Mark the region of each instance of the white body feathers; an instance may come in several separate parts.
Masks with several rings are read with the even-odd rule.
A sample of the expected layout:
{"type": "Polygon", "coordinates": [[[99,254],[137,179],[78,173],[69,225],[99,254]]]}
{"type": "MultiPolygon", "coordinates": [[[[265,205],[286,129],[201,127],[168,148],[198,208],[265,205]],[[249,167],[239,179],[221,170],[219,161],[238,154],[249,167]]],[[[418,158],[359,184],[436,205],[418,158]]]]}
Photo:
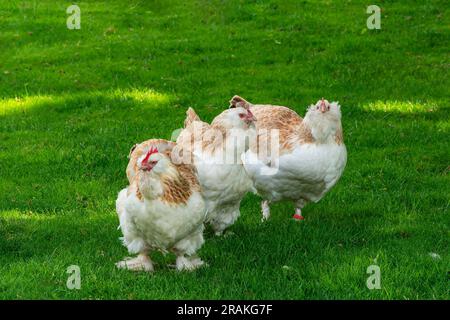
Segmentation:
{"type": "Polygon", "coordinates": [[[243,157],[243,161],[246,169],[249,175],[254,181],[254,185],[258,192],[263,198],[273,202],[286,199],[295,201],[302,199],[309,201],[317,202],[331,189],[341,176],[345,167],[347,156],[345,145],[304,144],[298,146],[290,153],[281,155],[279,159],[278,169],[274,175],[265,175],[260,173],[267,172],[269,168],[268,164],[258,159],[256,154],[249,150],[243,157]]]}
{"type": "Polygon", "coordinates": [[[248,191],[252,190],[252,181],[248,177],[241,161],[241,157],[248,148],[248,140],[255,136],[254,116],[246,109],[241,107],[226,110],[216,117],[210,125],[201,121],[192,109],[187,110],[188,117],[185,122],[186,127],[181,133],[177,140],[177,145],[193,154],[193,161],[198,173],[198,179],[202,188],[202,193],[206,203],[207,212],[207,222],[210,223],[217,235],[221,234],[226,228],[234,223],[240,214],[239,207],[242,199],[248,191]]]}
{"type": "Polygon", "coordinates": [[[310,106],[303,120],[292,110],[283,106],[260,105],[250,105],[257,119],[258,144],[265,139],[261,134],[266,131],[275,130],[279,133],[279,156],[269,161],[269,157],[258,153],[259,148],[248,150],[242,158],[246,171],[251,178],[258,193],[266,200],[263,204],[263,217],[268,219],[269,213],[268,203],[283,200],[292,200],[296,205],[296,215],[301,216],[301,208],[308,202],[317,202],[334,186],[343,173],[347,159],[347,152],[343,140],[341,121],[341,113],[339,103],[330,103],[323,99],[315,105],[310,106]]]}
{"type": "Polygon", "coordinates": [[[120,228],[123,234],[123,243],[131,254],[140,254],[137,258],[123,260],[116,265],[120,268],[138,270],[153,271],[153,266],[151,260],[148,256],[149,252],[157,250],[164,252],[173,251],[177,256],[177,270],[192,270],[202,265],[202,261],[194,255],[204,242],[203,236],[204,222],[206,215],[206,207],[201,192],[195,169],[192,165],[172,163],[171,154],[173,144],[162,140],[149,140],[134,147],[131,152],[127,173],[131,185],[120,192],[116,201],[116,209],[120,223],[120,228]],[[158,151],[158,147],[164,152],[158,151]]]}
{"type": "Polygon", "coordinates": [[[158,250],[166,252],[172,249],[178,250],[188,255],[192,255],[204,242],[202,234],[203,230],[203,223],[205,216],[205,205],[201,196],[198,192],[191,195],[191,196],[186,204],[173,205],[169,205],[159,199],[149,200],[144,198],[143,201],[139,199],[134,192],[128,195],[128,189],[124,189],[120,192],[116,202],[116,206],[119,217],[121,230],[123,234],[123,242],[130,253],[138,253],[150,250],[158,250]]]}
{"type": "MultiPolygon", "coordinates": [[[[222,164],[222,155],[194,153],[195,159],[194,159],[207,208],[207,222],[211,224],[217,234],[222,233],[226,228],[234,223],[240,214],[240,203],[245,194],[252,189],[252,181],[248,176],[242,164],[240,157],[237,159],[236,164],[222,164]]],[[[227,149],[225,152],[232,154],[242,155],[245,151],[245,146],[237,145],[236,151],[227,149]]]]}

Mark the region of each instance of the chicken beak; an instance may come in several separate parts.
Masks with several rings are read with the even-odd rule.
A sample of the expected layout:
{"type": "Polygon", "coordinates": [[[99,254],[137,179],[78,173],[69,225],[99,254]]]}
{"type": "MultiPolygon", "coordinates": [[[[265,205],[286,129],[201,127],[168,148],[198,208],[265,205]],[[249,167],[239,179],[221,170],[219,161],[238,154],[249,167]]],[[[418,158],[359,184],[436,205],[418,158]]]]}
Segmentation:
{"type": "Polygon", "coordinates": [[[326,103],[323,97],[322,98],[320,102],[320,110],[323,114],[324,113],[328,110],[327,109],[326,103]]]}
{"type": "Polygon", "coordinates": [[[141,169],[144,171],[151,171],[153,169],[153,165],[149,163],[144,163],[146,164],[142,164],[141,169]]]}

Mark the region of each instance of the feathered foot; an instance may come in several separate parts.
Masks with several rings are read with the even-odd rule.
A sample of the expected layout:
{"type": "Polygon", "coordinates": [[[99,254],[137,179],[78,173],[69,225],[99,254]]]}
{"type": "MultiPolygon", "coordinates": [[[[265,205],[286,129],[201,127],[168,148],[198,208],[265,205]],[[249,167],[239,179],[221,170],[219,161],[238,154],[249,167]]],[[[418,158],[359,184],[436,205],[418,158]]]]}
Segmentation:
{"type": "Polygon", "coordinates": [[[116,267],[120,269],[125,269],[133,271],[138,271],[153,272],[154,270],[153,264],[150,258],[149,258],[147,254],[139,254],[137,257],[133,258],[126,258],[120,262],[116,263],[116,267]]]}
{"type": "Polygon", "coordinates": [[[235,235],[236,234],[232,231],[228,230],[226,231],[222,234],[223,236],[223,238],[227,238],[235,235]]]}
{"type": "Polygon", "coordinates": [[[269,219],[270,215],[270,202],[267,200],[265,200],[261,202],[262,214],[263,217],[262,217],[261,221],[263,222],[269,219]]]}
{"type": "Polygon", "coordinates": [[[204,265],[204,262],[199,258],[195,256],[189,257],[182,256],[178,256],[176,260],[176,267],[178,271],[192,271],[204,265]]]}

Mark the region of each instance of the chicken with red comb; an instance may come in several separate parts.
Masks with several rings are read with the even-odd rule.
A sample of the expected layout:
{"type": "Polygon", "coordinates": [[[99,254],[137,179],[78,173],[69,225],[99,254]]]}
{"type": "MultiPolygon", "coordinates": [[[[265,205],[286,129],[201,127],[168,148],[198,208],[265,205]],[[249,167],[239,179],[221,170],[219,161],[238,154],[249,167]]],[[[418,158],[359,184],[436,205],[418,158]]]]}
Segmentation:
{"type": "Polygon", "coordinates": [[[240,215],[240,202],[247,192],[252,190],[252,182],[247,175],[241,161],[241,155],[250,148],[248,141],[255,138],[255,124],[256,118],[245,104],[238,104],[231,100],[231,107],[215,117],[211,124],[201,121],[192,108],[188,110],[184,128],[177,139],[177,147],[193,156],[192,161],[198,172],[199,181],[202,188],[208,212],[206,222],[210,224],[217,235],[221,235],[225,229],[232,225],[240,215]]]}
{"type": "Polygon", "coordinates": [[[206,209],[195,167],[189,164],[182,164],[174,163],[171,156],[175,143],[160,139],[151,139],[133,147],[130,155],[130,159],[127,170],[130,185],[119,193],[116,203],[116,208],[120,223],[120,228],[123,234],[123,243],[131,254],[139,254],[134,258],[127,258],[117,263],[118,268],[136,271],[146,271],[150,272],[155,270],[149,254],[153,251],[172,252],[176,254],[176,269],[181,270],[192,270],[203,265],[203,261],[197,257],[196,253],[203,243],[203,223],[206,216],[206,209]]]}

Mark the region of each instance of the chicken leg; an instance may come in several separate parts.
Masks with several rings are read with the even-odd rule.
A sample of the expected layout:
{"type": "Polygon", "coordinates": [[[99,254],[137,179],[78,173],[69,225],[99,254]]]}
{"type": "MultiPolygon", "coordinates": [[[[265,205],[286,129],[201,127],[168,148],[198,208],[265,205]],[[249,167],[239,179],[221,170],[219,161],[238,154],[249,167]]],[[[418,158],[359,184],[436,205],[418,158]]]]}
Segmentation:
{"type": "Polygon", "coordinates": [[[298,221],[303,220],[304,220],[304,216],[302,214],[302,208],[306,205],[306,201],[304,199],[300,199],[295,202],[296,209],[295,207],[295,213],[293,216],[294,219],[298,221]]]}
{"type": "Polygon", "coordinates": [[[133,271],[138,271],[153,272],[154,270],[153,264],[147,253],[140,253],[137,257],[133,258],[126,258],[120,262],[116,263],[117,268],[121,269],[125,269],[133,271]]]}
{"type": "Polygon", "coordinates": [[[270,202],[267,200],[263,200],[261,203],[262,214],[263,216],[261,220],[263,223],[266,220],[268,220],[270,216],[270,202]]]}
{"type": "Polygon", "coordinates": [[[187,257],[184,255],[178,255],[176,261],[176,269],[179,271],[184,271],[184,270],[188,271],[192,271],[204,265],[204,263],[201,259],[194,255],[194,256],[187,257]]]}

